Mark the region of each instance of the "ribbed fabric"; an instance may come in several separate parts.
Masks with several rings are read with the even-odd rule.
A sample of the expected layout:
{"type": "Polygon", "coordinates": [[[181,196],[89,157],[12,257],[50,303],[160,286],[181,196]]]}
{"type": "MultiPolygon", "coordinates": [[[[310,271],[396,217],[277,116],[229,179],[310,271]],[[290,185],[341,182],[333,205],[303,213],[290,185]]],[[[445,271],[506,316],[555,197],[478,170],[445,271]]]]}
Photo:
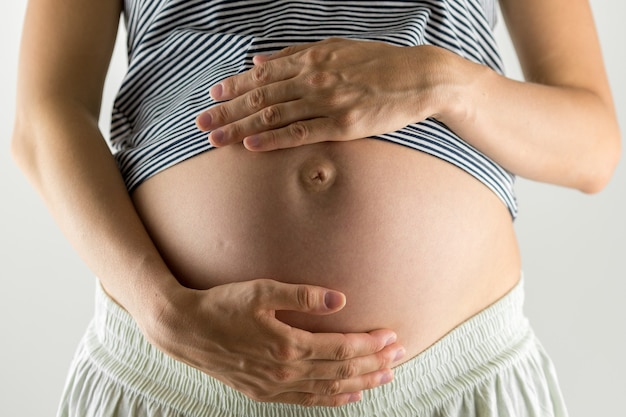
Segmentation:
{"type": "MultiPolygon", "coordinates": [[[[223,79],[251,68],[253,55],[277,51],[287,46],[336,37],[381,41],[400,46],[435,45],[445,48],[471,61],[485,65],[501,73],[502,64],[492,32],[496,17],[496,0],[355,1],[320,0],[290,1],[125,0],[125,14],[128,33],[129,68],[115,102],[112,116],[111,145],[127,185],[131,191],[143,181],[164,169],[212,148],[205,134],[195,127],[194,120],[198,113],[215,105],[208,93],[209,88],[223,79]]],[[[513,186],[513,176],[433,118],[390,133],[376,137],[439,157],[463,169],[481,181],[500,197],[515,218],[517,209],[513,186]]]]}
{"type": "Polygon", "coordinates": [[[462,324],[421,354],[395,369],[395,378],[391,383],[365,393],[363,401],[338,408],[315,407],[309,408],[292,405],[256,402],[212,378],[165,355],[150,345],[142,336],[134,320],[98,288],[95,316],[79,348],[72,367],[59,413],[59,417],[125,417],[129,416],[162,417],[184,416],[191,417],[267,417],[271,416],[316,417],[356,416],[361,417],[563,417],[567,416],[552,364],[535,337],[522,311],[523,289],[520,283],[514,290],[491,306],[462,324]]]}

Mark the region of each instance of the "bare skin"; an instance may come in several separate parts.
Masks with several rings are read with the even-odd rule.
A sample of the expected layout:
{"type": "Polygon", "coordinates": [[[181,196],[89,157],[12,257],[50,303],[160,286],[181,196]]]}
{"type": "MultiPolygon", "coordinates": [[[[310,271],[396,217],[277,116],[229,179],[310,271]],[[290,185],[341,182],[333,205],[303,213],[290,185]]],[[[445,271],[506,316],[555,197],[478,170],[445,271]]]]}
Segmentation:
{"type": "Polygon", "coordinates": [[[294,310],[316,314],[332,314],[345,306],[345,295],[329,289],[306,285],[288,285],[275,280],[249,281],[198,292],[183,287],[161,257],[135,209],[113,158],[97,126],[103,84],[115,40],[122,3],[31,0],[28,6],[21,49],[17,106],[12,152],[16,161],[42,196],[60,227],[110,295],[133,316],[148,339],[167,353],[220,379],[227,384],[236,385],[241,373],[238,366],[244,359],[248,374],[243,376],[246,391],[252,398],[299,404],[335,406],[359,400],[362,390],[375,387],[390,379],[392,362],[402,347],[395,343],[397,336],[392,330],[384,329],[367,333],[335,334],[314,334],[288,327],[273,317],[275,309],[294,310]],[[247,352],[234,363],[232,356],[212,353],[236,351],[233,340],[241,340],[242,334],[251,342],[252,352],[247,352]],[[271,381],[267,375],[268,370],[281,368],[290,376],[289,381],[271,381]],[[223,303],[241,314],[221,321],[223,303]],[[258,341],[250,339],[249,328],[257,328],[258,341]],[[207,318],[217,318],[211,321],[219,328],[207,327],[207,318]],[[309,371],[314,367],[319,370],[313,379],[309,371]]]}
{"type": "MultiPolygon", "coordinates": [[[[189,281],[211,287],[202,291],[181,285],[185,278],[176,275],[176,260],[164,260],[155,246],[159,233],[168,234],[152,226],[152,237],[144,227],[167,206],[150,205],[159,182],[176,182],[176,171],[193,171],[193,162],[174,167],[171,175],[157,175],[133,196],[143,214],[138,213],[97,127],[102,88],[121,11],[121,2],[98,2],[31,0],[28,7],[21,54],[16,123],[12,149],[16,160],[46,202],[62,230],[111,295],[136,319],[148,339],[167,353],[210,374],[256,399],[312,405],[339,405],[360,399],[361,391],[389,381],[393,364],[422,349],[431,339],[510,287],[515,279],[505,280],[494,293],[481,292],[480,302],[473,306],[467,294],[462,305],[418,342],[410,341],[410,331],[384,329],[367,332],[358,322],[362,306],[351,307],[351,296],[328,288],[286,277],[260,276],[277,271],[275,264],[259,272],[258,280],[223,261],[217,267],[243,276],[227,279],[214,275],[197,282],[190,271],[189,281]],[[276,309],[319,315],[336,314],[344,309],[345,331],[355,329],[356,333],[313,333],[290,326],[275,318],[276,309]],[[251,350],[237,351],[236,340],[245,334],[251,350]],[[397,336],[407,340],[407,347],[397,342],[397,336]]],[[[198,121],[200,128],[225,132],[219,149],[202,157],[216,164],[253,156],[255,151],[298,146],[289,159],[308,152],[305,145],[322,141],[351,141],[323,162],[340,174],[356,173],[368,161],[367,156],[350,156],[371,145],[357,139],[434,115],[506,168],[525,177],[594,192],[606,185],[618,160],[620,141],[613,106],[587,0],[534,0],[523,2],[501,1],[502,9],[529,83],[514,82],[443,51],[429,48],[385,49],[393,59],[382,66],[373,59],[371,71],[357,81],[353,93],[335,97],[317,93],[337,90],[341,77],[323,78],[324,84],[306,83],[299,75],[319,71],[322,60],[311,58],[341,53],[343,58],[363,59],[363,45],[341,40],[289,49],[270,58],[257,58],[258,68],[264,68],[269,76],[255,79],[255,71],[225,81],[211,92],[220,100],[233,99],[213,113],[209,124],[198,121]],[[263,110],[281,104],[290,90],[314,99],[320,114],[307,114],[306,106],[297,106],[287,118],[262,119],[263,110]],[[387,70],[405,75],[393,92],[378,82],[387,70]],[[386,103],[377,119],[358,103],[370,103],[374,97],[386,103]],[[256,107],[244,98],[259,88],[269,100],[256,107]],[[397,90],[414,94],[390,94],[397,90]]],[[[506,211],[493,196],[471,186],[467,179],[423,158],[429,170],[448,177],[451,188],[467,185],[471,190],[457,198],[486,196],[485,208],[495,213],[494,235],[509,236],[499,220],[506,211]]],[[[344,73],[350,69],[334,66],[343,60],[324,60],[323,73],[344,73]]],[[[341,196],[340,183],[334,182],[322,195],[341,196]]],[[[516,267],[514,243],[505,245],[511,249],[509,268],[516,267]]],[[[308,205],[313,201],[309,190],[304,198],[289,201],[308,205]]],[[[433,209],[410,200],[404,208],[433,209]]],[[[282,173],[299,176],[303,170],[286,168],[282,173]]],[[[301,326],[329,326],[324,319],[301,326]]],[[[324,182],[333,177],[309,176],[307,169],[303,175],[324,182]]],[[[355,186],[348,190],[356,196],[364,190],[355,186]]],[[[410,271],[404,268],[401,279],[408,280],[410,271]]],[[[424,188],[424,196],[432,196],[433,189],[424,188]]],[[[457,300],[461,292],[452,292],[450,300],[457,300]]],[[[224,200],[225,209],[238,200],[224,200]]],[[[358,265],[336,263],[340,269],[358,265]]],[[[354,291],[356,299],[371,297],[354,291]]],[[[354,212],[355,207],[346,207],[344,214],[354,212]]],[[[444,293],[446,288],[428,287],[444,293]]]]}
{"type": "Polygon", "coordinates": [[[265,153],[253,153],[238,145],[218,149],[188,160],[149,179],[134,192],[133,201],[162,255],[178,277],[184,277],[185,286],[201,289],[262,277],[279,277],[283,282],[311,284],[340,291],[347,296],[347,306],[340,311],[327,317],[280,311],[279,317],[293,326],[316,332],[365,332],[378,328],[393,328],[407,354],[396,365],[415,356],[461,322],[501,297],[519,280],[520,260],[510,215],[506,207],[491,190],[462,170],[434,157],[397,145],[369,139],[345,142],[328,142],[265,153]]]}
{"type": "Polygon", "coordinates": [[[571,187],[589,193],[601,190],[613,174],[620,152],[620,134],[590,11],[586,0],[578,0],[575,4],[561,0],[550,1],[548,6],[538,0],[525,3],[502,1],[506,20],[520,55],[520,61],[529,82],[518,82],[499,75],[485,66],[474,64],[448,51],[432,46],[398,47],[381,43],[334,39],[291,47],[268,57],[255,56],[256,67],[243,74],[231,77],[212,87],[211,94],[217,100],[231,100],[198,115],[198,128],[211,131],[209,138],[216,147],[241,142],[251,151],[264,151],[326,141],[345,141],[394,130],[429,117],[435,117],[509,171],[530,179],[571,187]],[[576,31],[566,30],[573,21],[579,22],[576,31]]]}

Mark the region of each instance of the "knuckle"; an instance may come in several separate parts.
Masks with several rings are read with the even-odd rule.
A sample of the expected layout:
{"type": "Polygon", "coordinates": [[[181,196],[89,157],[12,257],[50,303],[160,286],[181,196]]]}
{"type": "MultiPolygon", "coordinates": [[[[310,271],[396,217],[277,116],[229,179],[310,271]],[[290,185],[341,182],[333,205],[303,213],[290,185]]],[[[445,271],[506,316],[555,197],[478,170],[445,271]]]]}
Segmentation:
{"type": "Polygon", "coordinates": [[[261,114],[261,120],[264,125],[269,126],[274,126],[278,124],[281,118],[280,112],[276,106],[271,106],[264,109],[261,114]]]}
{"type": "Polygon", "coordinates": [[[364,389],[367,390],[369,390],[378,387],[380,384],[379,380],[378,380],[371,378],[367,378],[365,381],[365,385],[364,389]]]}
{"type": "Polygon", "coordinates": [[[292,380],[294,376],[294,372],[289,368],[285,366],[277,366],[271,370],[270,376],[271,380],[278,383],[282,383],[287,382],[292,380]]]}
{"type": "Polygon", "coordinates": [[[335,353],[335,359],[338,360],[344,360],[352,358],[355,356],[356,352],[355,348],[351,345],[347,343],[343,343],[336,348],[335,353]]]}
{"type": "Polygon", "coordinates": [[[226,79],[221,82],[223,89],[223,93],[227,93],[229,95],[233,96],[237,96],[241,95],[244,91],[241,78],[240,76],[234,76],[226,79]]]}
{"type": "Polygon", "coordinates": [[[317,45],[319,46],[309,48],[303,52],[302,58],[305,64],[312,65],[316,65],[317,63],[325,61],[325,57],[327,54],[325,49],[321,45],[317,45]]]}
{"type": "Polygon", "coordinates": [[[241,293],[241,300],[254,312],[260,317],[266,318],[268,309],[271,309],[272,304],[274,301],[275,293],[274,282],[266,279],[259,279],[252,281],[252,283],[242,295],[241,293]]]}
{"type": "Polygon", "coordinates": [[[282,363],[295,361],[299,359],[298,349],[290,343],[284,343],[277,347],[273,352],[273,356],[275,360],[282,363]]]}
{"type": "Polygon", "coordinates": [[[297,46],[293,45],[283,48],[282,51],[283,55],[290,55],[298,51],[299,48],[297,46]]]}
{"type": "Polygon", "coordinates": [[[337,76],[330,72],[326,71],[314,71],[306,76],[305,80],[307,84],[315,88],[319,88],[328,86],[332,84],[336,81],[337,76]]]}
{"type": "Polygon", "coordinates": [[[263,90],[259,88],[253,90],[246,95],[246,103],[248,107],[254,110],[264,107],[266,100],[265,94],[263,90]]]}
{"type": "Polygon", "coordinates": [[[295,45],[291,45],[283,48],[279,51],[272,55],[275,57],[285,57],[292,58],[294,57],[292,56],[298,52],[300,48],[299,47],[295,45]]]}
{"type": "Polygon", "coordinates": [[[253,80],[258,84],[264,84],[269,80],[271,72],[268,63],[264,63],[255,66],[251,71],[251,75],[253,80]]]}
{"type": "Polygon", "coordinates": [[[243,372],[249,372],[250,368],[250,364],[248,360],[247,359],[243,357],[239,357],[235,362],[233,366],[237,370],[243,372]]]}
{"type": "Polygon", "coordinates": [[[354,377],[358,375],[358,368],[354,361],[347,361],[346,363],[341,365],[337,373],[337,377],[341,379],[349,379],[354,377]]]}
{"type": "Polygon", "coordinates": [[[338,381],[327,381],[329,382],[324,382],[322,387],[321,390],[322,395],[329,396],[335,396],[341,392],[341,383],[338,381]]]}
{"type": "Polygon", "coordinates": [[[227,137],[232,138],[238,138],[242,137],[244,133],[243,131],[243,127],[241,124],[237,123],[233,123],[223,130],[227,131],[226,130],[228,131],[227,136],[227,137]]]}
{"type": "Polygon", "coordinates": [[[266,279],[257,279],[250,282],[249,291],[245,292],[246,297],[245,301],[249,304],[264,304],[267,300],[271,298],[271,294],[268,294],[269,290],[267,289],[271,288],[272,282],[266,279]]]}
{"type": "Polygon", "coordinates": [[[315,297],[314,293],[304,286],[299,286],[296,291],[296,296],[298,304],[305,310],[308,311],[313,310],[316,306],[315,297]]]}
{"type": "Polygon", "coordinates": [[[290,136],[295,142],[302,143],[306,142],[306,141],[309,136],[309,130],[305,123],[301,122],[296,122],[291,124],[288,128],[288,132],[290,136]]]}
{"type": "Polygon", "coordinates": [[[299,405],[306,407],[311,407],[316,405],[316,401],[317,397],[315,394],[309,394],[311,393],[307,394],[303,394],[298,401],[299,405]]]}
{"type": "Polygon", "coordinates": [[[214,108],[211,113],[213,118],[214,122],[219,124],[223,123],[228,120],[230,116],[230,112],[227,105],[221,105],[214,108]]]}
{"type": "Polygon", "coordinates": [[[334,117],[339,128],[348,128],[355,125],[357,123],[358,119],[357,115],[351,112],[347,112],[334,117]]]}

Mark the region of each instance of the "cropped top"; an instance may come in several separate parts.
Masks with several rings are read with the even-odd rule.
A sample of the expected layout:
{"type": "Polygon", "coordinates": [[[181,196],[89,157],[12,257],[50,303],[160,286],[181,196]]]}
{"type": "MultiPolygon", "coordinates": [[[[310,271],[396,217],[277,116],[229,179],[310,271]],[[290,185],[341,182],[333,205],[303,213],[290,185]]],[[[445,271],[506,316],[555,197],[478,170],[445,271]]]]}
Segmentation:
{"type": "MultiPolygon", "coordinates": [[[[275,52],[289,45],[317,41],[330,37],[337,37],[381,41],[400,46],[413,46],[427,44],[443,47],[471,61],[483,64],[502,74],[502,64],[492,32],[496,19],[496,0],[432,0],[410,1],[282,0],[218,1],[196,0],[125,0],[124,12],[127,34],[128,69],[113,106],[110,144],[129,191],[156,173],[212,148],[205,133],[195,127],[195,117],[202,111],[215,105],[208,93],[209,88],[223,79],[251,68],[253,55],[275,52]]],[[[436,156],[461,168],[482,182],[500,198],[515,219],[517,207],[514,191],[514,176],[456,135],[443,124],[432,118],[388,134],[378,135],[373,138],[395,143],[436,156]]]]}

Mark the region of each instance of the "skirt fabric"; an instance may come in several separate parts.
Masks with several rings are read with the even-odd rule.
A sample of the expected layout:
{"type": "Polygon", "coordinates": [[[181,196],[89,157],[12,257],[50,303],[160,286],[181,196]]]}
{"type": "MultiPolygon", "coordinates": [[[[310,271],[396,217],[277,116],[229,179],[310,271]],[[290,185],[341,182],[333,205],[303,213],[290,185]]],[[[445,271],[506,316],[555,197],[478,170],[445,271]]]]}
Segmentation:
{"type": "Polygon", "coordinates": [[[365,417],[566,417],[567,413],[558,384],[553,365],[535,336],[523,312],[524,290],[521,282],[500,300],[460,325],[428,349],[395,369],[395,377],[391,383],[365,392],[361,401],[340,407],[303,407],[294,405],[256,402],[208,375],[171,358],[149,344],[142,335],[132,317],[97,287],[95,316],[80,344],[72,364],[59,410],[58,417],[262,417],[269,416],[324,417],[354,416],[365,417]]]}

